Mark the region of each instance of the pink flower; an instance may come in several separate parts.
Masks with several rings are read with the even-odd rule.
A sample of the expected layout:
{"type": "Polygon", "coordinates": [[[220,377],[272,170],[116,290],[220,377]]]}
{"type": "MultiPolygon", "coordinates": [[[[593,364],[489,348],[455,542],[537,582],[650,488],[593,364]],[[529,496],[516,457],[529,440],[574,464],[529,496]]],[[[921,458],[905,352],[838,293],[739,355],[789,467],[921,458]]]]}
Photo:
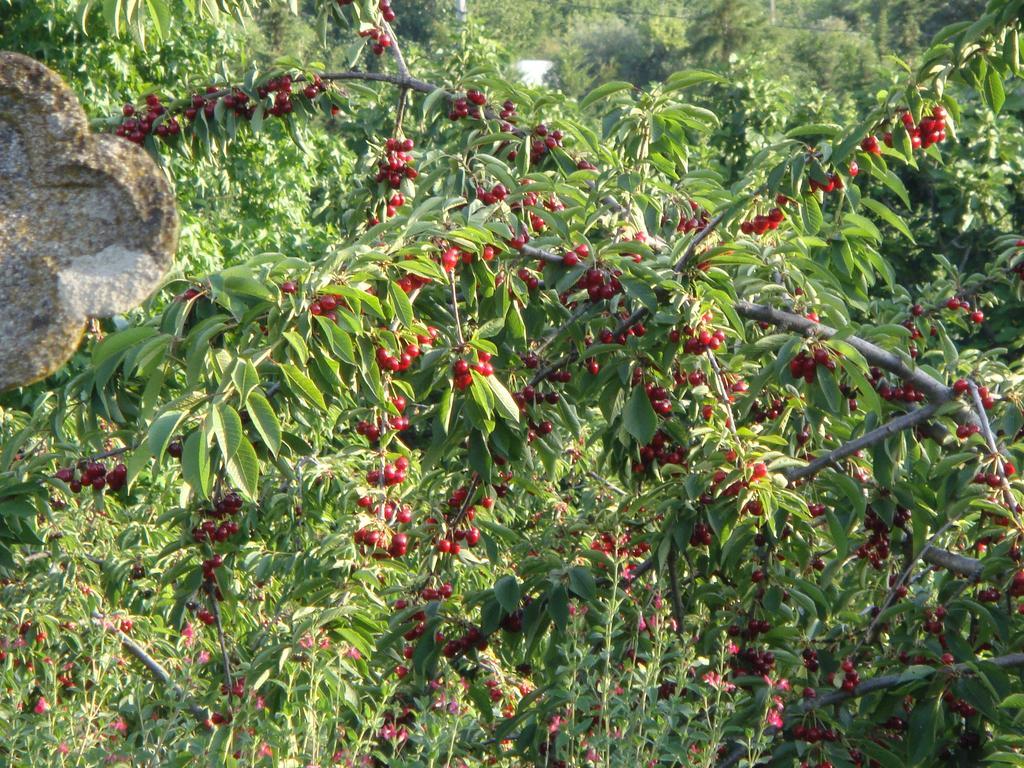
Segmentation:
{"type": "Polygon", "coordinates": [[[61,742],[58,746],[57,750],[59,754],[64,755],[69,754],[70,750],[69,745],[65,742],[61,742]]]}
{"type": "Polygon", "coordinates": [[[190,623],[186,623],[186,624],[181,631],[181,636],[183,637],[185,646],[190,648],[193,643],[195,635],[194,626],[190,623]]]}
{"type": "Polygon", "coordinates": [[[773,709],[769,711],[766,717],[766,722],[773,727],[781,729],[783,726],[783,721],[779,711],[773,709]]]}
{"type": "Polygon", "coordinates": [[[40,696],[33,707],[33,711],[37,714],[42,714],[46,713],[49,709],[49,705],[44,696],[40,696]]]}
{"type": "Polygon", "coordinates": [[[258,710],[263,710],[266,706],[264,697],[257,695],[255,698],[254,707],[258,710]]]}
{"type": "Polygon", "coordinates": [[[361,654],[359,650],[353,646],[348,646],[345,651],[344,654],[346,657],[354,660],[359,660],[362,658],[361,654]]]}
{"type": "Polygon", "coordinates": [[[725,680],[720,673],[713,671],[707,671],[702,677],[703,681],[709,685],[717,689],[723,690],[727,692],[731,692],[735,689],[735,685],[725,680]]]}
{"type": "Polygon", "coordinates": [[[271,748],[268,743],[262,742],[257,752],[257,758],[272,757],[273,752],[271,748]]]}
{"type": "Polygon", "coordinates": [[[211,657],[210,653],[206,650],[202,650],[196,658],[196,663],[201,664],[205,664],[209,662],[211,657]]]}
{"type": "Polygon", "coordinates": [[[308,633],[299,640],[299,644],[302,648],[307,650],[313,647],[314,643],[314,638],[308,633]]]}
{"type": "Polygon", "coordinates": [[[123,718],[119,718],[111,724],[111,728],[115,731],[122,733],[126,733],[128,729],[128,726],[126,722],[123,718]]]}

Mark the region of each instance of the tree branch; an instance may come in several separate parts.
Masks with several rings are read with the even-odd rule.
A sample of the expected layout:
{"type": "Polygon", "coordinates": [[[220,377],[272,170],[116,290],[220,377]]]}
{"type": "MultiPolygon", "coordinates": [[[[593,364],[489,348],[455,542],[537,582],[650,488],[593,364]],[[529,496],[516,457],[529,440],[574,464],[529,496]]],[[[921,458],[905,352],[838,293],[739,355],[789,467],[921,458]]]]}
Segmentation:
{"type": "MultiPolygon", "coordinates": [[[[868,362],[891,373],[908,382],[912,383],[917,390],[924,393],[932,403],[943,403],[954,399],[955,395],[951,389],[921,370],[911,368],[897,355],[856,336],[845,336],[842,340],[861,353],[868,362]]],[[[748,301],[739,301],[733,306],[738,314],[749,319],[770,323],[780,328],[798,333],[809,338],[829,339],[839,333],[836,329],[800,316],[748,301]]]]}
{"type": "MultiPolygon", "coordinates": [[[[914,681],[905,679],[900,673],[879,676],[863,681],[851,691],[835,690],[818,697],[803,700],[793,713],[797,716],[802,716],[808,712],[864,696],[879,691],[895,688],[914,681]]],[[[974,675],[976,664],[990,664],[1002,669],[1014,668],[1024,666],[1024,653],[1014,653],[1003,656],[986,659],[978,659],[945,667],[937,667],[935,672],[944,671],[951,675],[974,675]]],[[[717,768],[731,768],[737,764],[747,752],[747,746],[743,744],[735,744],[727,757],[718,764],[717,768]]],[[[764,730],[763,735],[769,737],[777,735],[782,730],[773,726],[764,730]]]]}
{"type": "Polygon", "coordinates": [[[931,418],[941,407],[942,403],[930,403],[923,407],[914,409],[901,415],[815,459],[805,466],[788,468],[781,473],[791,484],[811,477],[828,466],[862,449],[873,445],[900,431],[913,427],[931,418]]]}
{"type": "Polygon", "coordinates": [[[197,723],[204,726],[209,718],[209,712],[204,708],[190,700],[181,687],[174,683],[166,669],[143,649],[139,644],[119,629],[107,622],[105,617],[97,611],[93,611],[92,618],[100,627],[117,635],[123,647],[147,669],[154,680],[170,690],[176,698],[182,701],[197,723]]]}

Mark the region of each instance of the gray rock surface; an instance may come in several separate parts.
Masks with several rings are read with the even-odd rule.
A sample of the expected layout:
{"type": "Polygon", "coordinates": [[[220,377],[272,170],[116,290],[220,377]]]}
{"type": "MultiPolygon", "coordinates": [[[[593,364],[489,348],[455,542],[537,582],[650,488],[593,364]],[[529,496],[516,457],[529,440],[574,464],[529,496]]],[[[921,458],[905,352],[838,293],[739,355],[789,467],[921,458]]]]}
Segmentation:
{"type": "Polygon", "coordinates": [[[161,170],[144,150],[119,137],[91,134],[86,117],[75,96],[60,77],[40,63],[19,54],[0,52],[0,390],[29,384],[57,370],[76,350],[88,317],[107,317],[138,305],[155,288],[172,259],[177,243],[178,223],[173,192],[161,170]]]}

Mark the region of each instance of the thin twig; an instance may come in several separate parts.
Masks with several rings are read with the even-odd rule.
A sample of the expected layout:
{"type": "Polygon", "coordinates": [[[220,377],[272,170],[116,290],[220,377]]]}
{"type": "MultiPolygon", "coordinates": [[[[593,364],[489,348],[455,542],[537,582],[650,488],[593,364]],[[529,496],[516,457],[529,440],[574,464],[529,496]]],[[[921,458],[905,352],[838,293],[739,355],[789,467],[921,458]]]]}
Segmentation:
{"type": "Polygon", "coordinates": [[[667,559],[670,597],[673,616],[676,625],[675,629],[677,634],[682,636],[684,629],[684,618],[685,614],[681,597],[678,570],[678,550],[676,545],[673,541],[669,548],[667,559]]]}
{"type": "Polygon", "coordinates": [[[607,478],[602,476],[591,470],[587,470],[587,475],[593,479],[598,481],[611,490],[622,496],[628,495],[627,491],[610,482],[607,478]]]}
{"type": "Polygon", "coordinates": [[[213,582],[206,581],[204,586],[210,601],[211,606],[215,621],[223,662],[225,682],[227,686],[229,701],[233,685],[230,661],[226,641],[219,604],[216,594],[216,588],[213,582]]]}
{"type": "Polygon", "coordinates": [[[450,280],[451,298],[453,312],[459,345],[461,347],[465,346],[465,341],[462,328],[458,304],[458,298],[456,292],[455,278],[453,273],[450,280]]]}
{"type": "Polygon", "coordinates": [[[718,394],[726,410],[728,418],[728,426],[734,437],[738,437],[734,415],[724,381],[721,369],[713,351],[709,349],[706,353],[713,369],[713,376],[718,394]]]}

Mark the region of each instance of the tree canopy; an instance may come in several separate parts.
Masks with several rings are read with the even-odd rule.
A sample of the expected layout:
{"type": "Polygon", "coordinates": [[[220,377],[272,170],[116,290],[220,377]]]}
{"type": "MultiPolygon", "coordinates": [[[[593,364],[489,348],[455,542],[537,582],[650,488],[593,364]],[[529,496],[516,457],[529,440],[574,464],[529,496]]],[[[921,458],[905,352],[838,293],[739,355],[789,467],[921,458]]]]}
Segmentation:
{"type": "MultiPolygon", "coordinates": [[[[830,20],[875,41],[832,60],[851,88],[812,86],[766,65],[747,2],[708,2],[673,42],[656,4],[632,7],[648,19],[595,25],[551,2],[537,12],[482,2],[465,28],[418,7],[345,0],[262,8],[245,0],[149,0],[145,3],[0,0],[0,47],[37,57],[70,81],[98,130],[121,137],[158,160],[175,187],[183,234],[173,273],[141,308],[89,326],[75,359],[48,380],[0,394],[0,762],[12,765],[707,766],[1021,765],[1024,744],[1022,511],[1024,225],[1021,221],[1020,0],[946,4],[905,21],[909,3],[778,2],[777,19],[830,20]],[[565,49],[558,88],[526,88],[510,77],[508,51],[543,54],[523,41],[542,14],[557,14],[579,46],[565,49]],[[586,68],[635,32],[637,45],[664,46],[656,67],[621,49],[606,71],[586,68]]],[[[765,24],[772,46],[807,66],[837,53],[765,24]]]]}

